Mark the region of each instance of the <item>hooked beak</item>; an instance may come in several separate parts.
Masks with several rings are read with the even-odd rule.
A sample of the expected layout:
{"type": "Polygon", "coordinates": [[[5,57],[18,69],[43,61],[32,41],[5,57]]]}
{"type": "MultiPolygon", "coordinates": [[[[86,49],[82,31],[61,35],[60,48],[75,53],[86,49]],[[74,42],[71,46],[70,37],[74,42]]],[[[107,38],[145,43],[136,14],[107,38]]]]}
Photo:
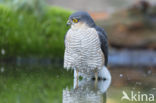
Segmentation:
{"type": "Polygon", "coordinates": [[[69,26],[72,24],[70,20],[68,20],[66,25],[69,26]]]}

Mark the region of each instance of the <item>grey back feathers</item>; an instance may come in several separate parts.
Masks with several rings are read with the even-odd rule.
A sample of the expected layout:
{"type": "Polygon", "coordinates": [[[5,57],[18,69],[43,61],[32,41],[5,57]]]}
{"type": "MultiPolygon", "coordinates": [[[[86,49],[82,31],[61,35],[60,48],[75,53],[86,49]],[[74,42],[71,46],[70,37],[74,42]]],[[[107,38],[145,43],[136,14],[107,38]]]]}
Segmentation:
{"type": "Polygon", "coordinates": [[[102,28],[98,26],[95,27],[98,33],[101,44],[101,48],[104,54],[105,60],[105,66],[107,66],[108,62],[108,44],[107,35],[103,28],[102,28]]]}

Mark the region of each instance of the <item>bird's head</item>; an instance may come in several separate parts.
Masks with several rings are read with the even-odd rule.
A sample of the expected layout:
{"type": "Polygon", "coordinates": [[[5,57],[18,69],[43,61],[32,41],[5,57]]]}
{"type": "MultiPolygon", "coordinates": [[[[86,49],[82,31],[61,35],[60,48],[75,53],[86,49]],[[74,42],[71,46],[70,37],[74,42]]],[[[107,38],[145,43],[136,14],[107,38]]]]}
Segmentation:
{"type": "Polygon", "coordinates": [[[94,21],[93,20],[90,15],[86,12],[82,11],[77,11],[79,12],[76,12],[70,15],[70,16],[67,22],[67,25],[69,25],[73,28],[80,29],[78,28],[87,27],[94,27],[95,25],[94,21]]]}

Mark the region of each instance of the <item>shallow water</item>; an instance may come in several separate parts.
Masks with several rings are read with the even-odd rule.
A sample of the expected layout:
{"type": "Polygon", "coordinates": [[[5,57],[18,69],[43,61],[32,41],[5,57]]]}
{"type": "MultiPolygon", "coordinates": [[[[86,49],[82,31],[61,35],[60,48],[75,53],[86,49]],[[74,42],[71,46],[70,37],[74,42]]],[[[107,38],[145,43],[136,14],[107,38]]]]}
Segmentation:
{"type": "Polygon", "coordinates": [[[114,67],[109,69],[112,76],[112,81],[109,87],[110,80],[100,80],[96,82],[92,80],[87,80],[83,79],[78,81],[73,79],[73,71],[68,71],[64,70],[61,66],[55,65],[14,65],[12,64],[8,65],[1,64],[0,67],[0,103],[134,103],[155,103],[155,100],[151,102],[152,98],[151,96],[156,94],[156,68],[125,68],[127,67],[121,68],[114,67]],[[124,95],[127,94],[130,100],[125,99],[121,100],[124,95]],[[132,94],[134,94],[136,98],[132,98],[132,94]],[[145,96],[141,99],[142,94],[145,96]]]}

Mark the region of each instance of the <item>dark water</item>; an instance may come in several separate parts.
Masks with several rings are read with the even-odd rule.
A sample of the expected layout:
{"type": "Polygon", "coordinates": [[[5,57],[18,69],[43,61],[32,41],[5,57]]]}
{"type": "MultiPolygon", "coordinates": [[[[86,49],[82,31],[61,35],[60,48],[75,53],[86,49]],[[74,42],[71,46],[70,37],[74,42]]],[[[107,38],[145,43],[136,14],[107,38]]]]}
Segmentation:
{"type": "Polygon", "coordinates": [[[111,73],[112,77],[112,81],[108,80],[99,80],[97,83],[93,80],[88,80],[82,79],[78,81],[73,79],[73,71],[68,71],[64,70],[61,66],[55,65],[7,65],[1,64],[0,67],[0,103],[134,103],[156,103],[155,97],[156,93],[156,68],[127,68],[129,67],[120,68],[114,67],[109,69],[111,73]],[[129,100],[124,98],[126,94],[129,98],[129,100]],[[152,96],[154,96],[154,101],[152,97],[152,96]]]}

